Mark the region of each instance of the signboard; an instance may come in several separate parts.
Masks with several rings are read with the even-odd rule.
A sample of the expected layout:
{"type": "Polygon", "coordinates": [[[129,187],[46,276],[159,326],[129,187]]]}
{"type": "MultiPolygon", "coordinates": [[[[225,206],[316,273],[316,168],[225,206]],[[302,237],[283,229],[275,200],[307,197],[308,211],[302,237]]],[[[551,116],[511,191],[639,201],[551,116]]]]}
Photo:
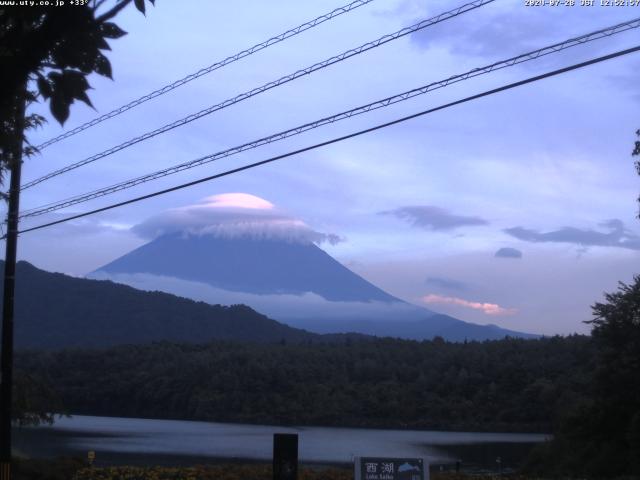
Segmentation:
{"type": "Polygon", "coordinates": [[[298,477],[298,434],[290,434],[274,433],[273,452],[273,480],[296,480],[298,477]]]}
{"type": "Polygon", "coordinates": [[[355,457],[355,480],[429,480],[429,474],[428,463],[421,458],[395,458],[373,457],[355,457]]]}

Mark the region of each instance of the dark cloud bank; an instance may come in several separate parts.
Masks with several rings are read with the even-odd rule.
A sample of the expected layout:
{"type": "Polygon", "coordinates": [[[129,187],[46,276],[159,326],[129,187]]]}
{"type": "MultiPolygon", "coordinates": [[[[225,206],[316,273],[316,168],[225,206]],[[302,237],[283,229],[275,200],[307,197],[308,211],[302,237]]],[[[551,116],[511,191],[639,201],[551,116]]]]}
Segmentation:
{"type": "Polygon", "coordinates": [[[624,248],[634,250],[640,250],[640,236],[626,229],[623,222],[618,219],[611,219],[599,225],[609,231],[605,232],[589,229],[582,229],[574,227],[563,227],[557,230],[543,233],[535,230],[522,227],[521,226],[505,229],[506,233],[520,240],[535,243],[568,243],[578,245],[582,247],[590,247],[594,246],[624,248]]]}
{"type": "Polygon", "coordinates": [[[519,250],[514,248],[507,247],[503,247],[496,251],[494,256],[498,258],[519,259],[523,257],[523,253],[519,250]]]}
{"type": "Polygon", "coordinates": [[[447,290],[464,291],[468,289],[468,287],[466,283],[456,280],[448,278],[440,277],[429,277],[425,279],[425,284],[435,287],[447,290]]]}
{"type": "Polygon", "coordinates": [[[466,216],[453,214],[443,208],[432,206],[404,206],[393,210],[380,212],[381,215],[391,215],[406,221],[415,227],[436,231],[447,231],[466,226],[477,226],[488,225],[489,222],[482,218],[474,216],[466,216]]]}

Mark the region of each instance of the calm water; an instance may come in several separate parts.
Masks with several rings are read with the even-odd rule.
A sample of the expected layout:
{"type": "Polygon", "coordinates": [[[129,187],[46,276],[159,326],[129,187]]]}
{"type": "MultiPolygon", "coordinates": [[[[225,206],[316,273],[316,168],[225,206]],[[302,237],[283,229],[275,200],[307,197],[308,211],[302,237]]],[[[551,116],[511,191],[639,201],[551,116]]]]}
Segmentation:
{"type": "Polygon", "coordinates": [[[299,434],[300,460],[306,463],[350,463],[353,456],[423,456],[432,464],[451,464],[460,458],[465,466],[473,465],[490,468],[497,457],[501,456],[503,468],[515,467],[535,443],[545,440],[548,436],[536,434],[477,433],[313,427],[283,427],[182,421],[99,417],[91,416],[75,416],[60,419],[52,426],[15,428],[15,449],[29,456],[46,457],[64,455],[85,455],[88,450],[95,450],[100,463],[151,463],[174,464],[202,463],[226,460],[270,461],[272,453],[272,435],[277,432],[299,434]]]}

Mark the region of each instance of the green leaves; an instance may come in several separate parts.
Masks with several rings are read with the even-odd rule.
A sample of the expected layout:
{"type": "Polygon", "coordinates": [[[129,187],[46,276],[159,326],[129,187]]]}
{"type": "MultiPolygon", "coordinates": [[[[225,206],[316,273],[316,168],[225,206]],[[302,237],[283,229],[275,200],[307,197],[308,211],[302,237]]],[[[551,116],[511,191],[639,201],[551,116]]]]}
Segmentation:
{"type": "Polygon", "coordinates": [[[52,88],[50,83],[45,77],[38,73],[37,82],[37,86],[40,93],[45,100],[50,98],[52,94],[52,88]]]}
{"type": "MultiPolygon", "coordinates": [[[[142,13],[145,14],[145,0],[134,0],[135,7],[142,13]]],[[[150,3],[155,6],[155,0],[149,0],[150,3]]]]}
{"type": "Polygon", "coordinates": [[[640,276],[635,276],[632,285],[620,282],[618,291],[605,294],[605,302],[598,302],[592,307],[594,319],[587,322],[592,325],[592,336],[595,350],[593,377],[589,385],[587,401],[581,409],[575,409],[565,417],[554,435],[546,460],[549,467],[556,470],[544,472],[553,475],[570,473],[572,477],[614,478],[640,478],[640,462],[637,462],[638,454],[637,440],[640,398],[638,383],[640,376],[640,276]]]}
{"type": "Polygon", "coordinates": [[[145,14],[145,0],[134,0],[135,7],[142,13],[145,14]]]}
{"type": "MultiPolygon", "coordinates": [[[[49,39],[52,46],[48,51],[46,57],[41,59],[41,65],[35,72],[38,91],[43,98],[50,101],[50,110],[56,120],[64,124],[69,117],[71,104],[77,100],[93,107],[87,92],[91,88],[87,80],[88,75],[95,73],[113,79],[112,67],[109,60],[100,50],[111,50],[106,39],[118,39],[128,34],[116,24],[96,17],[96,12],[91,8],[73,9],[69,16],[65,17],[65,23],[61,31],[57,32],[57,37],[49,39]],[[50,70],[46,76],[40,71],[48,67],[50,70]]],[[[40,20],[44,23],[50,20],[56,29],[62,25],[55,11],[40,20]]],[[[135,7],[144,14],[145,11],[145,0],[134,0],[135,7]]],[[[112,9],[112,17],[123,7],[117,6],[112,9]]]]}
{"type": "Polygon", "coordinates": [[[42,126],[46,123],[46,119],[42,116],[38,114],[33,113],[25,117],[25,130],[36,129],[42,126]]]}
{"type": "Polygon", "coordinates": [[[100,25],[100,31],[103,37],[111,39],[117,39],[127,34],[127,33],[114,23],[110,22],[105,22],[100,25]]]}
{"type": "Polygon", "coordinates": [[[63,409],[62,404],[57,392],[48,380],[43,376],[30,374],[18,369],[15,373],[13,387],[13,408],[12,415],[14,422],[22,426],[28,425],[51,424],[54,422],[54,412],[59,412],[63,409]]]}
{"type": "MultiPolygon", "coordinates": [[[[69,115],[69,107],[75,100],[79,100],[91,107],[93,106],[86,92],[91,88],[84,73],[76,70],[63,70],[62,73],[56,72],[50,72],[48,75],[48,81],[43,79],[43,85],[48,85],[48,95],[50,98],[50,108],[54,117],[62,124],[66,121],[69,115]]],[[[39,88],[41,83],[39,80],[39,88]]],[[[44,95],[41,89],[41,93],[44,95]]]]}
{"type": "Polygon", "coordinates": [[[103,54],[98,52],[95,59],[94,67],[94,71],[99,74],[108,78],[112,79],[112,69],[109,61],[103,54]]]}
{"type": "MultiPolygon", "coordinates": [[[[102,15],[96,11],[105,2],[99,2],[84,7],[57,9],[36,7],[26,10],[22,17],[25,28],[17,28],[15,22],[3,22],[2,36],[7,44],[28,46],[21,55],[15,58],[10,56],[7,70],[9,82],[3,90],[3,95],[10,96],[12,91],[17,91],[18,79],[30,78],[35,80],[38,92],[44,100],[49,101],[51,113],[58,122],[63,123],[69,118],[71,104],[78,100],[92,107],[90,99],[87,93],[90,87],[86,77],[93,73],[113,79],[112,65],[103,52],[111,49],[107,40],[120,38],[127,34],[112,19],[132,3],[140,12],[145,13],[145,0],[119,0],[102,15]]],[[[0,153],[3,148],[4,141],[0,135],[0,153]]],[[[5,120],[0,117],[0,123],[5,120]]]]}
{"type": "Polygon", "coordinates": [[[64,125],[69,116],[69,110],[70,104],[66,103],[61,96],[56,96],[51,98],[50,103],[50,110],[55,119],[61,124],[64,125]]]}

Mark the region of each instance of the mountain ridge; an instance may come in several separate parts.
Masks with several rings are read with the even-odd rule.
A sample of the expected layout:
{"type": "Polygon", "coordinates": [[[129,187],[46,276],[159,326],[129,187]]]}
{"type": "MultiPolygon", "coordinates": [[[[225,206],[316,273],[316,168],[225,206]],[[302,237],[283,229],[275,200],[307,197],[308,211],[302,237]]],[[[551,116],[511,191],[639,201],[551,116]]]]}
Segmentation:
{"type": "Polygon", "coordinates": [[[507,336],[535,339],[536,335],[467,322],[407,303],[389,294],[348,269],[311,242],[304,243],[257,237],[223,237],[207,234],[174,233],[161,236],[90,273],[93,278],[106,278],[142,289],[164,291],[211,303],[244,303],[267,315],[291,326],[322,334],[356,332],[368,335],[387,336],[419,340],[440,336],[452,341],[498,339],[507,336]]]}
{"type": "MultiPolygon", "coordinates": [[[[109,281],[78,278],[42,270],[25,261],[17,263],[15,309],[15,343],[17,348],[50,349],[73,347],[89,348],[106,347],[123,344],[140,344],[158,341],[177,341],[200,343],[214,340],[270,342],[336,341],[350,336],[323,336],[284,325],[244,305],[222,306],[200,302],[163,292],[147,292],[109,281]]],[[[0,267],[4,267],[4,261],[0,260],[0,267]]],[[[4,281],[0,277],[0,288],[4,281]]]]}

